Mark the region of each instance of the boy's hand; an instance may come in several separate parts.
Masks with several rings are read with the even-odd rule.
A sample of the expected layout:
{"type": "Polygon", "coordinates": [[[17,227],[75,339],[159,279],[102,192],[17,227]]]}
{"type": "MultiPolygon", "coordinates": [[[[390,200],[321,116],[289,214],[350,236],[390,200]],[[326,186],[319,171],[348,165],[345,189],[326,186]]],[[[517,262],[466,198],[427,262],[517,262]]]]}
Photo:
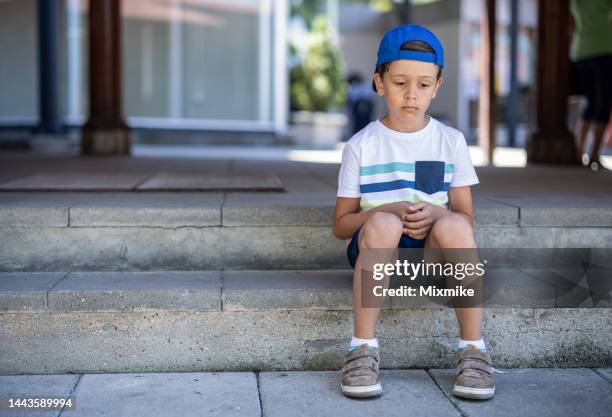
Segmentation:
{"type": "Polygon", "coordinates": [[[403,215],[409,213],[408,208],[412,206],[414,203],[404,202],[395,202],[393,203],[389,203],[378,207],[382,208],[385,207],[384,211],[391,213],[395,215],[401,219],[403,215]]]}
{"type": "Polygon", "coordinates": [[[426,202],[421,202],[407,206],[405,213],[402,214],[401,218],[403,222],[403,234],[415,239],[424,239],[429,233],[435,222],[441,217],[448,214],[448,210],[442,207],[426,202]]]}

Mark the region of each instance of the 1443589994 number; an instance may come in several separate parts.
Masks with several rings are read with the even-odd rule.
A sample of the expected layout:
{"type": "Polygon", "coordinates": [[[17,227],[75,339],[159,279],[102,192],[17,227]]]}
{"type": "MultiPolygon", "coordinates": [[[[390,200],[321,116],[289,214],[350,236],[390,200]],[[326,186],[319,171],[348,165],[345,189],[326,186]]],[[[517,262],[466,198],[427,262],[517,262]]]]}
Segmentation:
{"type": "Polygon", "coordinates": [[[67,398],[60,396],[10,396],[2,398],[0,409],[14,409],[36,409],[40,410],[45,409],[62,409],[66,410],[70,409],[74,409],[76,405],[75,400],[72,396],[67,398]]]}

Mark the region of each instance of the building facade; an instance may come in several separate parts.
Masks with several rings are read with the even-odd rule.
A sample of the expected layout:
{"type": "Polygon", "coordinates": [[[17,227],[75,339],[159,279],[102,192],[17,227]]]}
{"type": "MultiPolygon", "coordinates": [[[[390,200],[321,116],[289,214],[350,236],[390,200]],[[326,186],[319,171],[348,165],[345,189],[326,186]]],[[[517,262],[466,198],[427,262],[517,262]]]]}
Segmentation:
{"type": "MultiPolygon", "coordinates": [[[[286,35],[287,5],[284,0],[123,0],[122,5],[122,68],[124,113],[131,127],[260,131],[282,131],[286,129],[287,117],[286,35]]],[[[8,0],[0,2],[0,53],[3,58],[0,67],[0,125],[36,125],[38,118],[39,96],[37,21],[38,6],[36,0],[8,0]]],[[[81,125],[87,115],[88,58],[87,15],[89,0],[47,0],[58,2],[60,9],[60,71],[62,119],[66,125],[81,125]]]]}

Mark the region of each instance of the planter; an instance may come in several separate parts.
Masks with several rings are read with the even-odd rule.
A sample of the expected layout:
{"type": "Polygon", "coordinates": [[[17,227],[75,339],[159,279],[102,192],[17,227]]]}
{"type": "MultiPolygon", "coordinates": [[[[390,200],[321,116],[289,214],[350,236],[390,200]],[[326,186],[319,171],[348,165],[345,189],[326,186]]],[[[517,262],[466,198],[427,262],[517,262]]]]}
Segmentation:
{"type": "Polygon", "coordinates": [[[347,115],[340,113],[333,113],[317,112],[299,111],[291,113],[291,121],[293,125],[292,134],[295,144],[300,147],[320,149],[333,149],[342,139],[343,130],[348,121],[347,115]]]}

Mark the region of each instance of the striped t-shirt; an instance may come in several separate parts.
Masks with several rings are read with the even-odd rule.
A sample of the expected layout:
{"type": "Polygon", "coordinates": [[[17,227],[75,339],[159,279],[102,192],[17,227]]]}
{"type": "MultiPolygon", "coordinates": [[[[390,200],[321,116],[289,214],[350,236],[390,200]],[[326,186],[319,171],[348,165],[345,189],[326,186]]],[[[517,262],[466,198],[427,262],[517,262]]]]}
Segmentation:
{"type": "Polygon", "coordinates": [[[406,133],[396,131],[387,127],[378,120],[371,122],[348,141],[344,148],[338,182],[338,197],[360,198],[360,210],[367,210],[383,204],[401,201],[416,203],[423,201],[448,208],[448,188],[473,185],[479,182],[470,158],[466,141],[462,133],[430,117],[427,125],[419,131],[406,133]]]}

